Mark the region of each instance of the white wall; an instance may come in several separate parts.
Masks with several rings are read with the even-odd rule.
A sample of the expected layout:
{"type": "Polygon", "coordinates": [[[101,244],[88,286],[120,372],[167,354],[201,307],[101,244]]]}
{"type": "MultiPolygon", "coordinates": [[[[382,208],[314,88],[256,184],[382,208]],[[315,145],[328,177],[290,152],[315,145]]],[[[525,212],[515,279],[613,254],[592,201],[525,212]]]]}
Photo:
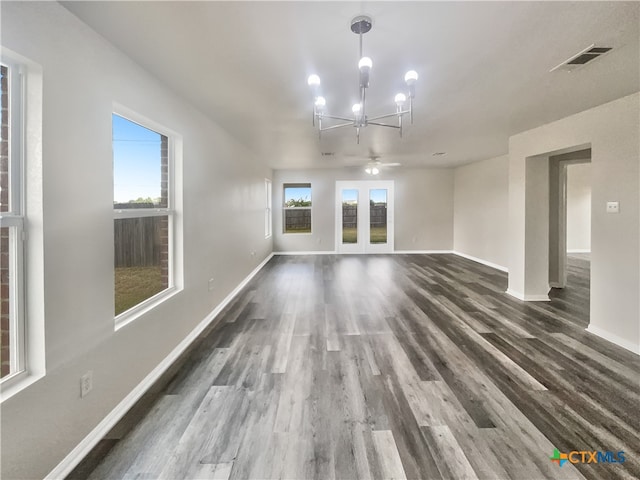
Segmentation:
{"type": "Polygon", "coordinates": [[[503,268],[508,264],[508,227],[507,223],[508,211],[508,178],[509,156],[505,155],[464,166],[455,169],[454,200],[454,251],[503,268]]]}
{"type": "MultiPolygon", "coordinates": [[[[42,157],[43,171],[44,298],[38,300],[44,307],[46,376],[2,403],[2,479],[42,478],[77,445],[185,336],[272,251],[272,241],[264,239],[264,178],[271,176],[252,153],[118,51],[57,3],[2,2],[2,46],[28,57],[42,67],[44,81],[42,157]],[[183,135],[183,208],[178,213],[184,225],[184,290],[143,317],[114,332],[111,119],[113,101],[123,105],[183,135]],[[93,370],[93,391],[82,400],[79,395],[79,377],[87,371],[93,370]],[[209,293],[206,280],[215,277],[215,290],[209,293]]],[[[30,139],[30,149],[38,139],[30,139]]]]}
{"type": "Polygon", "coordinates": [[[548,156],[591,147],[592,194],[591,211],[591,322],[588,329],[636,352],[640,351],[640,307],[638,293],[640,289],[640,155],[640,92],[511,137],[509,148],[509,292],[526,298],[546,296],[548,289],[548,202],[543,201],[549,182],[548,156]],[[607,201],[620,201],[620,214],[607,214],[605,207],[607,201]]]}
{"type": "Polygon", "coordinates": [[[567,252],[589,252],[591,248],[591,163],[584,163],[582,164],[572,164],[567,166],[567,252]]]}
{"type": "Polygon", "coordinates": [[[374,178],[359,169],[287,170],[274,170],[273,192],[274,196],[273,204],[274,218],[273,226],[274,236],[274,252],[314,251],[335,251],[335,182],[339,180],[395,180],[395,251],[430,250],[451,250],[453,243],[453,169],[437,169],[397,168],[384,170],[381,174],[374,178]],[[312,183],[312,234],[283,234],[282,220],[283,188],[284,183],[312,183]]]}

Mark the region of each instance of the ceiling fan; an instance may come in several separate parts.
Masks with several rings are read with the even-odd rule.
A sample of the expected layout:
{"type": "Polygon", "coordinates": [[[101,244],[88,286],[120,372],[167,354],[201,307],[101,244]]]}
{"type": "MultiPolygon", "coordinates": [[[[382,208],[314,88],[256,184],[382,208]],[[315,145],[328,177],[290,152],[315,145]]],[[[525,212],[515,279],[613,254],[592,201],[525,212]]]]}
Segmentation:
{"type": "Polygon", "coordinates": [[[379,160],[382,156],[375,153],[370,148],[368,156],[360,156],[354,155],[355,157],[362,158],[367,158],[368,161],[365,167],[365,172],[370,175],[378,175],[381,169],[401,166],[401,164],[397,162],[382,162],[379,160]]]}
{"type": "Polygon", "coordinates": [[[401,164],[397,162],[386,162],[384,163],[378,160],[379,156],[373,155],[369,157],[369,161],[365,168],[365,173],[372,175],[379,175],[381,168],[387,168],[401,166],[401,164]]]}

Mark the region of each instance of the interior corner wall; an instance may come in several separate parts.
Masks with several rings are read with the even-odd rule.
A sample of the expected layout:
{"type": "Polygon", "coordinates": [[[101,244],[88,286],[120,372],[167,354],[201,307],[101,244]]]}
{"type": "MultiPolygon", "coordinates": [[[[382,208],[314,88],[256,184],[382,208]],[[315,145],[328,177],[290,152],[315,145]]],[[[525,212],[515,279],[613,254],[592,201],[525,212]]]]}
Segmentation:
{"type": "Polygon", "coordinates": [[[272,240],[264,237],[265,179],[273,174],[255,154],[141,68],[56,2],[1,2],[2,45],[42,66],[43,78],[42,191],[44,252],[26,252],[43,258],[44,292],[38,300],[44,309],[46,376],[2,402],[1,431],[2,458],[0,477],[8,479],[42,479],[178,345],[190,332],[272,252],[272,240]],[[183,224],[183,289],[149,312],[115,332],[114,323],[113,246],[113,189],[111,117],[114,101],[178,133],[182,138],[182,208],[176,212],[183,224]],[[80,377],[88,371],[93,371],[93,391],[80,399],[80,377]],[[208,279],[215,278],[214,291],[208,291],[208,279]]]}
{"type": "Polygon", "coordinates": [[[456,168],[454,178],[454,251],[470,256],[485,262],[506,268],[508,261],[507,219],[508,215],[508,179],[509,155],[505,155],[456,168]]]}
{"type": "Polygon", "coordinates": [[[567,221],[567,252],[590,252],[591,246],[591,163],[583,163],[581,164],[572,164],[567,166],[567,213],[566,217],[567,221]]]}
{"type": "Polygon", "coordinates": [[[536,216],[548,218],[548,205],[535,206],[535,192],[548,188],[548,179],[529,173],[529,165],[538,158],[548,158],[549,154],[563,153],[572,149],[591,147],[592,154],[591,225],[591,309],[589,330],[633,351],[640,352],[640,304],[638,298],[640,287],[640,123],[640,93],[636,93],[549,124],[512,136],[509,146],[509,289],[526,295],[539,293],[528,291],[528,285],[539,285],[548,279],[548,269],[537,267],[544,261],[544,250],[548,251],[548,242],[539,242],[540,228],[532,228],[536,216]],[[606,214],[606,201],[619,201],[620,214],[606,214]]]}
{"type": "Polygon", "coordinates": [[[373,178],[361,169],[333,169],[279,170],[274,171],[273,191],[273,212],[274,252],[332,252],[336,251],[335,238],[335,190],[336,180],[393,180],[395,195],[395,251],[451,251],[453,244],[453,169],[389,168],[384,170],[377,177],[373,178]],[[312,190],[312,234],[283,234],[283,187],[284,183],[310,183],[312,190]]]}

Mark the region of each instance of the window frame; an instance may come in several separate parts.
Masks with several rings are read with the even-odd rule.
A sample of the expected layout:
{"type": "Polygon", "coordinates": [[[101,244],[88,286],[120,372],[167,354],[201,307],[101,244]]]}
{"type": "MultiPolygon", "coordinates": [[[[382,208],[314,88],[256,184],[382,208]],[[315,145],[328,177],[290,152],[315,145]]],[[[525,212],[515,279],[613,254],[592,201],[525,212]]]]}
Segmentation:
{"type": "Polygon", "coordinates": [[[27,359],[25,300],[25,263],[26,259],[25,250],[26,233],[25,226],[25,175],[24,120],[25,116],[24,87],[24,68],[22,64],[3,57],[1,64],[7,69],[8,106],[7,104],[9,134],[8,139],[8,159],[9,211],[0,213],[0,227],[9,228],[9,329],[10,333],[9,348],[10,373],[0,379],[3,388],[20,378],[28,372],[27,359]]]}
{"type": "Polygon", "coordinates": [[[283,203],[282,201],[283,210],[282,225],[283,235],[311,235],[313,232],[313,212],[312,214],[313,202],[312,186],[311,182],[295,182],[293,183],[283,183],[283,187],[282,191],[283,195],[283,203]],[[310,232],[302,232],[286,231],[286,211],[296,211],[299,210],[310,210],[310,232]],[[286,195],[285,193],[287,188],[309,188],[311,206],[299,207],[286,207],[286,195]]]}
{"type": "Polygon", "coordinates": [[[266,197],[265,216],[265,239],[271,238],[273,229],[272,226],[273,221],[272,210],[272,180],[265,178],[265,193],[266,197]]]}
{"type": "MultiPolygon", "coordinates": [[[[168,269],[167,288],[157,293],[128,309],[114,316],[115,330],[120,328],[139,318],[165,301],[179,290],[176,284],[176,271],[177,267],[176,258],[176,193],[175,170],[177,136],[173,132],[154,121],[120,105],[114,104],[113,108],[111,113],[167,138],[167,207],[120,209],[113,209],[114,230],[116,220],[149,217],[168,217],[168,269]]],[[[112,189],[114,181],[116,178],[112,178],[112,189]]],[[[115,283],[114,285],[114,302],[115,300],[115,283]]],[[[114,280],[115,278],[115,265],[114,267],[114,280]]]]}

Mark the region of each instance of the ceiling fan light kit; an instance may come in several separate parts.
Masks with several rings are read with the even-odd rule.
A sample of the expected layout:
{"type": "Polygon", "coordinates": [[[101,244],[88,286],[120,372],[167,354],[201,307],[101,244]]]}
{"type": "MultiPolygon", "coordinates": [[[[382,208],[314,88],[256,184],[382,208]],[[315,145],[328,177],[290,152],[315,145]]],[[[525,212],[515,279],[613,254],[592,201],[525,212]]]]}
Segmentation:
{"type": "Polygon", "coordinates": [[[370,75],[373,64],[371,58],[363,55],[363,35],[372,29],[372,18],[367,16],[356,16],[351,23],[351,31],[359,36],[360,55],[358,64],[359,74],[359,91],[360,101],[352,107],[353,118],[330,115],[325,112],[326,100],[321,94],[320,87],[321,82],[319,75],[313,74],[308,77],[308,84],[312,91],[314,99],[312,124],[318,128],[320,139],[323,131],[332,130],[344,127],[356,127],[356,140],[359,145],[361,129],[372,125],[398,129],[401,138],[403,131],[403,117],[409,114],[409,120],[413,124],[413,100],[415,96],[415,87],[418,77],[417,71],[409,70],[403,77],[408,88],[408,94],[399,93],[395,96],[396,112],[369,118],[366,114],[366,91],[369,87],[370,75]],[[323,126],[323,119],[337,120],[343,122],[327,126],[323,126]],[[380,121],[392,118],[397,118],[397,125],[387,124],[380,121]],[[408,99],[408,106],[405,108],[408,99]]]}

